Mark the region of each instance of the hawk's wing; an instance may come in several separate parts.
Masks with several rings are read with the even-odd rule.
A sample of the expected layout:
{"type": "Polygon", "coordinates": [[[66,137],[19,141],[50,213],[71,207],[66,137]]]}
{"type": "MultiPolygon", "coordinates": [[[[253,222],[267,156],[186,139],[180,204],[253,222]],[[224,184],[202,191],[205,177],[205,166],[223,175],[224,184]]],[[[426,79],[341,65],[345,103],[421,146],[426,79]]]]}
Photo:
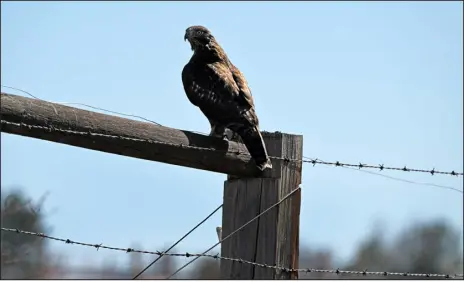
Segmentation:
{"type": "Polygon", "coordinates": [[[238,94],[241,98],[241,99],[245,100],[246,104],[253,108],[254,108],[254,103],[251,91],[248,86],[248,84],[244,76],[238,68],[236,68],[232,63],[230,67],[233,77],[234,80],[239,89],[239,94],[238,94]]]}
{"type": "Polygon", "coordinates": [[[252,96],[246,81],[241,73],[237,68],[233,67],[232,70],[226,64],[219,62],[208,64],[197,64],[190,61],[184,68],[182,72],[182,79],[185,91],[191,103],[199,107],[208,118],[224,124],[237,123],[245,123],[251,125],[257,125],[258,121],[254,109],[254,105],[252,96]]]}
{"type": "Polygon", "coordinates": [[[266,146],[258,127],[258,119],[255,112],[252,96],[245,79],[243,75],[236,67],[229,63],[219,62],[208,64],[197,63],[190,61],[184,68],[182,72],[182,79],[185,91],[191,103],[199,107],[204,114],[209,119],[210,123],[227,127],[238,134],[247,148],[251,156],[260,170],[268,168],[273,168],[266,150],[266,146]]]}

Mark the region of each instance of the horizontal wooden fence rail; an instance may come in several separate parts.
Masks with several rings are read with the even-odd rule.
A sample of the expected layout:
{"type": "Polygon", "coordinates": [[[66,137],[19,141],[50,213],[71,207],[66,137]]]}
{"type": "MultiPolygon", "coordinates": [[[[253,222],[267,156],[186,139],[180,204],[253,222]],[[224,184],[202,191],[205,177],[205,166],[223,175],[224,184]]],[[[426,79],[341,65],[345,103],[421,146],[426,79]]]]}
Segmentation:
{"type": "MultiPolygon", "coordinates": [[[[250,176],[256,176],[261,173],[255,166],[243,144],[223,140],[187,131],[167,127],[151,123],[138,121],[104,114],[35,99],[9,94],[1,92],[1,132],[20,135],[74,146],[142,159],[189,167],[243,177],[250,176]]],[[[264,172],[260,177],[272,176],[273,171],[264,172]]]]}

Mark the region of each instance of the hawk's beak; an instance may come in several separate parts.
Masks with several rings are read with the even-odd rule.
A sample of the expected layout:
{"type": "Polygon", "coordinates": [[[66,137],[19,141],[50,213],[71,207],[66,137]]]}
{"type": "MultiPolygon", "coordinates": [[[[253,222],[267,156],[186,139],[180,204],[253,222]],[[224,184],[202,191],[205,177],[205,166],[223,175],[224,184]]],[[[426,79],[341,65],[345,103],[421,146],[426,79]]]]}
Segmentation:
{"type": "Polygon", "coordinates": [[[188,40],[189,36],[187,35],[189,35],[187,31],[184,36],[184,41],[188,40]]]}

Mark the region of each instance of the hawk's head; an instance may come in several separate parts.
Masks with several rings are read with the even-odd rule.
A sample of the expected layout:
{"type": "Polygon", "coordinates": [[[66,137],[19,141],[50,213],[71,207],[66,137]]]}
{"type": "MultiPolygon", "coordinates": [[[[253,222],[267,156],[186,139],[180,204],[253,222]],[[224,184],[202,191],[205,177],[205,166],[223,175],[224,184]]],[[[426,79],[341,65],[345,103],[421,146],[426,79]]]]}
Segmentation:
{"type": "Polygon", "coordinates": [[[205,27],[201,26],[189,26],[191,27],[187,28],[185,33],[184,40],[188,40],[191,46],[192,50],[196,50],[200,49],[207,48],[209,49],[209,45],[213,40],[214,42],[214,38],[210,31],[205,27]]]}

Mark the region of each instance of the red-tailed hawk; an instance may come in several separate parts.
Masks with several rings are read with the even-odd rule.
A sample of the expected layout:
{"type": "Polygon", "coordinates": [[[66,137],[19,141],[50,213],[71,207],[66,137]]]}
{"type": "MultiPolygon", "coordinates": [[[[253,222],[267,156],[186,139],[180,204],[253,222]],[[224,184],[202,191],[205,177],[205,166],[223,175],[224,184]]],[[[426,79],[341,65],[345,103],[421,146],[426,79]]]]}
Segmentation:
{"type": "Polygon", "coordinates": [[[259,122],[256,114],[252,95],[244,75],[231,63],[226,54],[208,29],[202,26],[192,26],[186,29],[184,39],[189,41],[194,54],[183,69],[182,74],[183,85],[187,96],[191,103],[200,108],[211,124],[211,136],[224,138],[226,128],[238,134],[247,148],[251,156],[260,170],[272,168],[263,139],[259,130],[259,122]]]}

